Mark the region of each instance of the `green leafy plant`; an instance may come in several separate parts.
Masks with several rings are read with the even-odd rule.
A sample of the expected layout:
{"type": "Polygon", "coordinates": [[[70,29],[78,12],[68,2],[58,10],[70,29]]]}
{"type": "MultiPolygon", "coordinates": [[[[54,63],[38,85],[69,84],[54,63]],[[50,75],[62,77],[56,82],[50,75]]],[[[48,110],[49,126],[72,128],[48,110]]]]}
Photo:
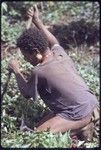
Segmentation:
{"type": "Polygon", "coordinates": [[[6,148],[6,147],[15,148],[70,148],[72,145],[72,141],[69,135],[69,132],[67,132],[64,134],[58,133],[60,134],[54,134],[50,132],[46,131],[48,132],[36,132],[32,133],[28,132],[23,133],[18,131],[18,132],[9,133],[7,137],[8,137],[8,139],[4,138],[3,138],[2,142],[2,146],[6,148]]]}
{"type": "MultiPolygon", "coordinates": [[[[70,132],[66,132],[65,134],[53,134],[49,131],[45,132],[22,132],[19,130],[21,123],[21,117],[23,112],[28,126],[33,128],[40,119],[44,116],[46,111],[49,111],[49,109],[40,98],[35,103],[30,99],[26,99],[20,94],[14,74],[12,74],[8,86],[7,90],[2,101],[1,128],[1,143],[2,147],[7,148],[44,148],[42,147],[49,148],[71,148],[73,143],[70,137],[70,132]]],[[[89,20],[90,19],[94,18],[96,24],[99,19],[99,3],[81,2],[53,2],[37,2],[40,6],[41,6],[40,10],[42,10],[43,14],[42,18],[43,18],[45,22],[51,23],[55,23],[60,20],[65,19],[67,23],[69,21],[82,18],[83,17],[89,20]],[[68,17],[70,20],[67,19],[67,15],[68,17]]],[[[27,8],[31,6],[36,3],[36,2],[3,2],[2,7],[1,29],[2,40],[11,44],[13,43],[16,44],[16,40],[17,38],[25,28],[25,24],[23,14],[27,8]]],[[[73,51],[71,50],[69,55],[74,61],[76,65],[78,72],[84,79],[87,84],[97,97],[99,100],[99,61],[92,58],[91,54],[81,51],[73,51]]],[[[4,57],[1,62],[1,92],[3,92],[4,86],[7,80],[8,74],[8,64],[12,56],[12,55],[20,60],[21,66],[21,71],[27,79],[30,75],[33,68],[31,65],[24,60],[22,55],[14,52],[4,57]]],[[[99,145],[97,137],[96,140],[89,141],[84,143],[81,147],[89,147],[89,148],[93,147],[97,147],[99,145]]],[[[87,52],[89,49],[87,46],[87,52]]]]}

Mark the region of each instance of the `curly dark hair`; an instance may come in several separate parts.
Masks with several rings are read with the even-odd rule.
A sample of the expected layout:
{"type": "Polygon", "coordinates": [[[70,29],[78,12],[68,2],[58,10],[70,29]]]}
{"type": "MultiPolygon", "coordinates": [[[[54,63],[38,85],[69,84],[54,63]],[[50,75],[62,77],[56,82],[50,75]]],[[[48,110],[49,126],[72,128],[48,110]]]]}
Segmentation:
{"type": "Polygon", "coordinates": [[[46,50],[48,46],[48,42],[46,37],[44,33],[40,30],[35,27],[33,28],[32,28],[25,30],[22,34],[17,40],[17,47],[18,47],[22,50],[26,52],[29,52],[31,54],[35,49],[35,48],[39,49],[37,50],[41,52],[39,53],[44,53],[46,50]]]}

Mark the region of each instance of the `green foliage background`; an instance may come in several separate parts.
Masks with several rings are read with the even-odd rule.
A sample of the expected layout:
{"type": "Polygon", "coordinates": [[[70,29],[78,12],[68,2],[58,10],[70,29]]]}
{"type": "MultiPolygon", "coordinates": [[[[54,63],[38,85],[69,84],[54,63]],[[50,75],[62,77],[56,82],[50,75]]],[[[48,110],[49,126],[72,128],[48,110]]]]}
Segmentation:
{"type": "Polygon", "coordinates": [[[2,5],[2,19],[1,17],[2,29],[1,33],[2,35],[2,39],[11,42],[16,43],[16,39],[25,27],[25,25],[24,21],[28,20],[27,19],[26,14],[26,9],[27,11],[29,7],[34,5],[37,4],[41,13],[40,12],[40,17],[45,23],[50,24],[58,22],[61,20],[61,22],[63,21],[67,23],[68,22],[76,20],[84,19],[95,22],[95,23],[99,23],[99,15],[100,15],[99,11],[100,11],[98,2],[68,2],[70,1],[64,2],[66,1],[60,2],[56,2],[50,1],[46,2],[25,2],[27,1],[17,2],[13,1],[11,2],[3,2],[2,5]]]}
{"type": "MultiPolygon", "coordinates": [[[[32,99],[27,100],[20,94],[15,78],[14,74],[12,74],[8,87],[7,91],[2,101],[1,129],[1,145],[4,147],[9,147],[9,148],[13,147],[19,148],[40,147],[51,148],[55,147],[68,148],[72,147],[73,142],[69,135],[69,131],[63,135],[61,134],[57,135],[53,134],[48,131],[47,132],[31,133],[27,132],[23,133],[19,129],[21,122],[22,111],[25,116],[28,127],[34,127],[36,124],[44,115],[49,109],[43,102],[40,98],[37,102],[33,103],[32,99]]],[[[43,2],[29,2],[25,1],[17,2],[13,1],[11,2],[3,2],[1,9],[2,16],[1,21],[1,29],[2,41],[6,42],[9,45],[16,44],[16,40],[25,28],[25,23],[27,20],[26,14],[26,10],[31,6],[37,3],[41,13],[40,16],[47,25],[48,25],[60,22],[65,22],[67,23],[73,20],[79,20],[82,18],[92,21],[99,25],[99,2],[79,2],[61,1],[57,2],[53,1],[43,2]]],[[[99,100],[99,55],[94,55],[90,53],[90,48],[82,46],[83,51],[77,51],[76,48],[68,52],[68,53],[75,63],[79,74],[83,77],[85,81],[97,97],[99,100]]],[[[8,75],[8,69],[7,71],[9,60],[13,57],[18,58],[21,63],[21,70],[24,74],[27,79],[30,76],[33,66],[32,66],[24,60],[22,54],[16,48],[15,51],[4,56],[1,62],[1,92],[3,91],[5,83],[6,83],[8,75]]],[[[93,147],[98,146],[98,141],[95,140],[87,144],[87,143],[82,147],[93,147]]],[[[96,47],[93,47],[94,51],[96,50],[96,47]]]]}

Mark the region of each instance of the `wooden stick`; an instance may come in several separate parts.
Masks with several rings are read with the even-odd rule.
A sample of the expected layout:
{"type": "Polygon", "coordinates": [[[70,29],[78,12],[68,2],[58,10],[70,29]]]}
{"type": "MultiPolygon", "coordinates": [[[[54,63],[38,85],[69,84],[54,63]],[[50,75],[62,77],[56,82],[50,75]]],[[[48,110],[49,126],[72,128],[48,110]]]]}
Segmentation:
{"type": "Polygon", "coordinates": [[[29,17],[29,18],[26,24],[26,28],[29,29],[31,25],[32,21],[32,17],[29,17]]]}
{"type": "MultiPolygon", "coordinates": [[[[33,130],[27,127],[25,123],[25,121],[24,112],[22,111],[21,123],[20,128],[21,131],[33,131],[33,130]]],[[[26,29],[29,29],[31,26],[32,21],[32,17],[29,17],[28,21],[26,23],[26,29]]]]}

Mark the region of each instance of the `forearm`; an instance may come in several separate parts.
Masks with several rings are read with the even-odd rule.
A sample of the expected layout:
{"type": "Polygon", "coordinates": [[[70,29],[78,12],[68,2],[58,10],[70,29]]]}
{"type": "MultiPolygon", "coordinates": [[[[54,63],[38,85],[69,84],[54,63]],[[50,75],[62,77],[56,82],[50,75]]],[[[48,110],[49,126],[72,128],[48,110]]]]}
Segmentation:
{"type": "Polygon", "coordinates": [[[38,20],[34,22],[37,28],[43,31],[47,38],[49,43],[50,43],[51,47],[55,44],[59,44],[58,40],[57,40],[53,34],[48,31],[48,30],[44,25],[40,19],[38,19],[38,20]]]}
{"type": "Polygon", "coordinates": [[[14,72],[14,74],[15,74],[18,86],[21,93],[25,98],[29,98],[28,89],[29,91],[27,81],[26,80],[22,74],[21,72],[14,72]]]}

